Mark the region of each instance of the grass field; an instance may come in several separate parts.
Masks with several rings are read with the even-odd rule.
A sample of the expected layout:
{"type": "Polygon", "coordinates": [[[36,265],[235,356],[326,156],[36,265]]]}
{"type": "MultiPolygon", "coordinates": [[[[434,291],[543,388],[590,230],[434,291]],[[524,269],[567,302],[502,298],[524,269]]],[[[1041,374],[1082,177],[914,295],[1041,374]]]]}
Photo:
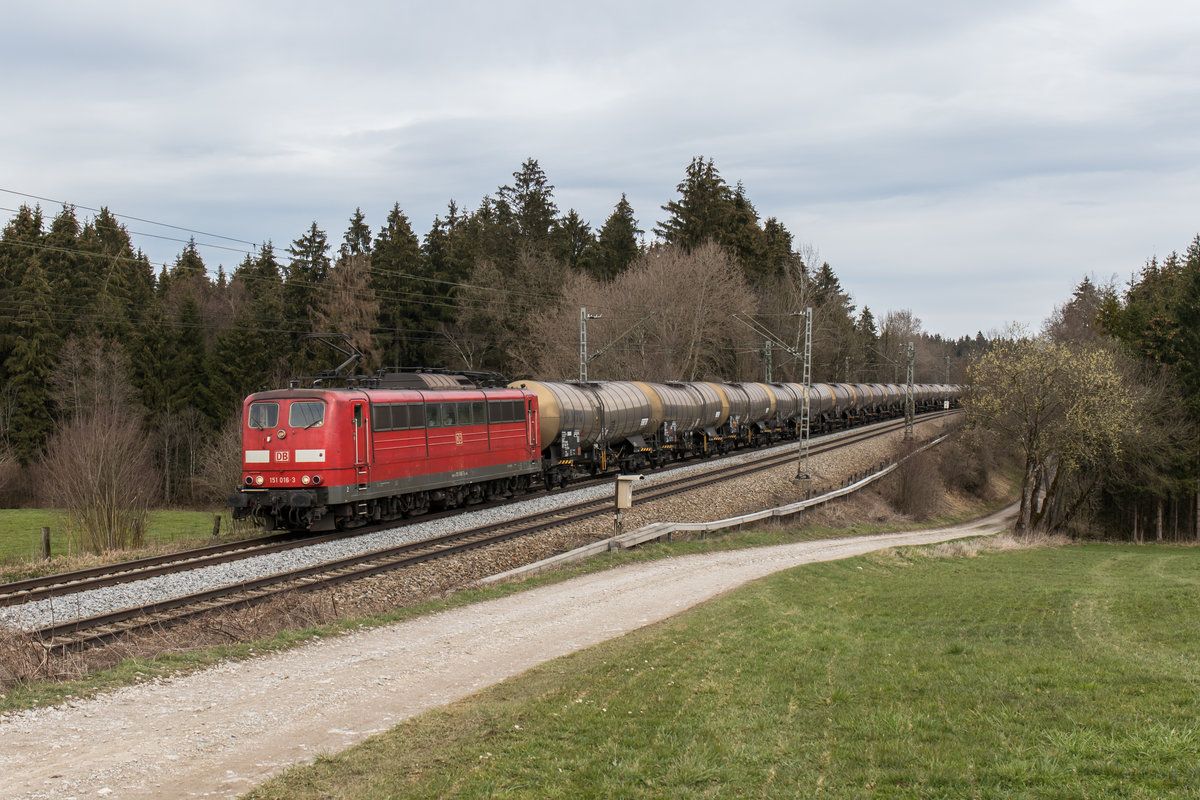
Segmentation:
{"type": "Polygon", "coordinates": [[[1092,545],[1012,551],[962,558],[932,558],[917,550],[802,567],[764,580],[669,621],[546,665],[440,712],[423,715],[346,753],[288,773],[250,795],[255,798],[332,797],[654,798],[833,797],[944,798],[1146,798],[1200,797],[1200,549],[1092,545]]]}
{"type": "MultiPolygon", "coordinates": [[[[57,512],[43,509],[1,509],[0,514],[0,564],[15,564],[39,561],[41,556],[41,527],[51,528],[51,552],[54,557],[72,554],[71,544],[67,539],[62,522],[57,512]]],[[[198,511],[152,511],[149,515],[146,536],[148,544],[195,540],[211,536],[214,513],[198,511]]],[[[222,512],[222,532],[228,531],[230,523],[228,512],[222,512]]]]}

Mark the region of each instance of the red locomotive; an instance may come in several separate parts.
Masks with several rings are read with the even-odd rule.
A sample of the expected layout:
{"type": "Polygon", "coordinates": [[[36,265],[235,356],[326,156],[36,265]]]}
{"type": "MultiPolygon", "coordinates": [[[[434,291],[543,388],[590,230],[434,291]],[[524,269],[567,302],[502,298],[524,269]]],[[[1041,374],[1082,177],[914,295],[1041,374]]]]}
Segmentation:
{"type": "Polygon", "coordinates": [[[235,518],[254,518],[268,528],[333,530],[373,521],[393,520],[438,507],[451,507],[524,491],[542,470],[537,398],[532,392],[515,389],[462,389],[447,378],[440,387],[404,389],[312,388],[266,391],[245,398],[243,410],[243,486],[230,500],[235,518]]]}

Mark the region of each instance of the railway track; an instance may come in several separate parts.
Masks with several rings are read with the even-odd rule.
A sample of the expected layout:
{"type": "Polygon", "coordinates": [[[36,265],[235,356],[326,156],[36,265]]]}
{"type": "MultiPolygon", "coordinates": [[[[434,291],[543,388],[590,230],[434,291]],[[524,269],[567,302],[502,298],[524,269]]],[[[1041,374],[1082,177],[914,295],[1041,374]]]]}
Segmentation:
{"type": "MultiPolygon", "coordinates": [[[[612,496],[569,504],[554,511],[483,526],[395,546],[157,602],[37,628],[31,632],[52,648],[80,649],[111,641],[127,634],[155,630],[213,612],[247,607],[290,592],[312,591],[476,549],[612,512],[612,496]]],[[[0,586],[0,604],[28,603],[32,597],[48,597],[127,582],[344,538],[346,533],[313,537],[285,534],[263,537],[223,546],[217,545],[180,554],[126,562],[106,571],[101,568],[0,586]]],[[[796,460],[794,448],[721,469],[659,482],[638,491],[639,504],[773,468],[796,460]]],[[[813,455],[892,433],[904,423],[893,420],[814,441],[810,451],[813,455]]],[[[923,416],[933,420],[950,411],[923,416]]],[[[754,451],[743,451],[743,458],[754,451]]]]}

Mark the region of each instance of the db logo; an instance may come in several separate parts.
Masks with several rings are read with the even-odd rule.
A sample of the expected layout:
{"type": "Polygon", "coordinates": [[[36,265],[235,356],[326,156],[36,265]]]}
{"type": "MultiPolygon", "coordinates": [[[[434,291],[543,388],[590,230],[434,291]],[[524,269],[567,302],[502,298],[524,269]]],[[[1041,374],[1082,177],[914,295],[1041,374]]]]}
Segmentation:
{"type": "Polygon", "coordinates": [[[463,445],[463,436],[462,432],[456,432],[455,437],[456,445],[463,445]]]}

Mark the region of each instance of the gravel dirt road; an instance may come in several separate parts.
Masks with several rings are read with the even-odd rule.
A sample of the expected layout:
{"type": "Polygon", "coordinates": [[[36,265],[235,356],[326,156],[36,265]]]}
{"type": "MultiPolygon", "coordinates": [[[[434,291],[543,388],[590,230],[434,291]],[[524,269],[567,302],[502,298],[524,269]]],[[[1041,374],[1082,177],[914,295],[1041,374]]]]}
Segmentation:
{"type": "Polygon", "coordinates": [[[1014,516],[1011,509],[983,520],[945,529],[799,543],[732,552],[680,557],[601,572],[508,597],[386,627],[318,641],[291,651],[224,665],[189,676],[131,687],[69,705],[25,712],[0,719],[0,798],[148,798],[235,797],[288,766],[350,746],[411,716],[451,702],[543,662],[661,620],[770,573],[808,563],[844,558],[893,546],[927,544],[1005,530],[1014,516]]]}

